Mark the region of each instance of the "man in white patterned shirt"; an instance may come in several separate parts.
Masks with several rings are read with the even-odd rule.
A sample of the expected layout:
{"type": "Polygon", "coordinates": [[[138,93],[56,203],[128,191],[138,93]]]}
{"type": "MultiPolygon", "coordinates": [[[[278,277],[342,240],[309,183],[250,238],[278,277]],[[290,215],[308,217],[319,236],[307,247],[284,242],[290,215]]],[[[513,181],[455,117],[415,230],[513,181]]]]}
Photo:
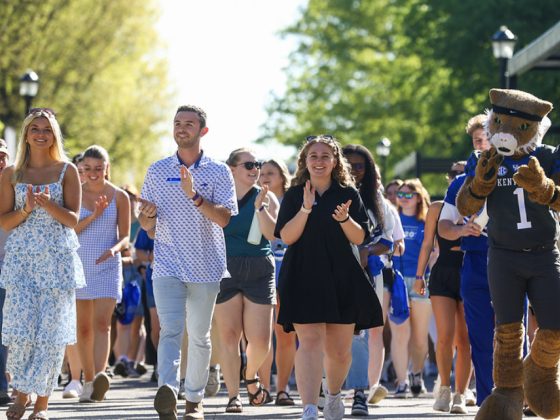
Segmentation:
{"type": "Polygon", "coordinates": [[[227,275],[225,242],[222,229],[237,212],[237,203],[233,179],[229,167],[206,156],[200,146],[200,140],[208,131],[205,112],[200,108],[188,105],[179,107],[174,120],[174,138],[178,146],[176,153],[151,165],[147,173],[141,193],[141,213],[139,218],[142,228],[148,231],[157,225],[154,247],[153,280],[154,295],[161,328],[158,357],[159,388],[154,401],[154,406],[161,420],[177,419],[176,408],[179,379],[180,353],[185,317],[189,339],[187,373],[185,380],[186,408],[184,420],[204,419],[202,400],[207,381],[211,352],[210,335],[211,321],[221,278],[227,275]]]}

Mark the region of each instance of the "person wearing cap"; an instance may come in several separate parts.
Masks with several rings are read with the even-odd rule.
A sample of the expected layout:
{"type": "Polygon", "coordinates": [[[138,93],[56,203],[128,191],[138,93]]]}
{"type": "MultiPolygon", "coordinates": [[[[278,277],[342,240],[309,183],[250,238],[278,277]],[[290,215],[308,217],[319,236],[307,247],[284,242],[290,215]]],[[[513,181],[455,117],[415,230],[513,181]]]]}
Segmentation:
{"type": "MultiPolygon", "coordinates": [[[[4,405],[10,403],[10,398],[8,394],[8,382],[6,376],[7,347],[0,343],[0,405],[4,405]]],[[[0,139],[0,180],[4,169],[8,165],[9,159],[9,152],[5,140],[0,139]]],[[[5,253],[4,248],[10,232],[5,232],[0,228],[0,273],[5,253]]],[[[3,321],[2,312],[6,294],[6,290],[0,287],[0,329],[1,331],[3,321]]]]}

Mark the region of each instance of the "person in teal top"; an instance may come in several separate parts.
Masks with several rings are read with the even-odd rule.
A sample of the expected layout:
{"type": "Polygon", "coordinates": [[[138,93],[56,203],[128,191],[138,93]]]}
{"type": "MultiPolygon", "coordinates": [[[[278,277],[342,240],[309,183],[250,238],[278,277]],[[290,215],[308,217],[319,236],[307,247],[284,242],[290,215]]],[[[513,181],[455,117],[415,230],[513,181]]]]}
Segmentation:
{"type": "Polygon", "coordinates": [[[247,366],[243,373],[247,387],[250,403],[255,406],[259,406],[269,401],[269,395],[258,380],[257,372],[265,360],[270,349],[271,341],[273,308],[276,304],[275,265],[270,242],[275,239],[274,232],[279,205],[275,195],[265,186],[261,189],[256,184],[259,178],[261,165],[252,149],[242,148],[233,151],[226,163],[230,166],[233,175],[238,203],[239,213],[231,218],[230,222],[224,229],[227,257],[227,268],[231,277],[222,279],[216,303],[215,317],[220,337],[220,363],[229,395],[229,401],[225,412],[242,412],[242,406],[239,397],[239,343],[243,332],[248,341],[247,350],[247,366]]]}

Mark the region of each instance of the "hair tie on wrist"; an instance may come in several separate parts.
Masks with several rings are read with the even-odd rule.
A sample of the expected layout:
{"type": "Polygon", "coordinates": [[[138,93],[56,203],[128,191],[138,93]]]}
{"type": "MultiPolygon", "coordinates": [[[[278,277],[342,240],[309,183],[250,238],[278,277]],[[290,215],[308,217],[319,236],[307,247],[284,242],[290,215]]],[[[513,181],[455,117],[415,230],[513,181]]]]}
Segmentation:
{"type": "Polygon", "coordinates": [[[157,213],[153,216],[146,216],[147,218],[152,219],[156,218],[157,217],[157,213]]]}
{"type": "Polygon", "coordinates": [[[425,278],[422,276],[418,276],[417,274],[416,279],[417,280],[422,280],[425,278]]]}
{"type": "Polygon", "coordinates": [[[264,204],[258,209],[256,209],[256,212],[262,212],[265,208],[264,204]]]}
{"type": "Polygon", "coordinates": [[[347,222],[350,218],[349,214],[346,219],[342,221],[339,221],[340,224],[347,222]]]}
{"type": "MultiPolygon", "coordinates": [[[[200,198],[200,202],[197,206],[196,202],[195,204],[193,199],[193,201],[194,205],[198,208],[199,207],[203,204],[204,200],[202,196],[199,195],[198,197],[200,198]]],[[[198,196],[198,193],[197,194],[198,196]]]]}

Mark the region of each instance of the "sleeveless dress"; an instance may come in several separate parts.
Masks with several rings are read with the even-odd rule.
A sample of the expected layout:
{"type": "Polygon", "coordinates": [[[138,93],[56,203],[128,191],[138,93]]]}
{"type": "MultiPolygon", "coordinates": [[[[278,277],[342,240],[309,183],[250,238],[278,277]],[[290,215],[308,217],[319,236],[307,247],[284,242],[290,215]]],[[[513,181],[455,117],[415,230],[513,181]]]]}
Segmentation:
{"type": "MultiPolygon", "coordinates": [[[[82,262],[87,283],[86,287],[76,292],[76,300],[88,300],[102,298],[113,298],[120,302],[122,298],[122,262],[120,252],[116,256],[96,265],[95,261],[106,251],[116,244],[118,240],[118,234],[117,209],[115,201],[116,191],[110,203],[101,216],[96,219],[77,235],[80,245],[78,252],[82,262]]],[[[82,206],[80,213],[80,220],[93,213],[82,206]]]]}
{"type": "MultiPolygon", "coordinates": [[[[43,208],[35,207],[26,220],[13,229],[5,247],[6,253],[0,279],[0,287],[7,289],[3,313],[2,343],[10,347],[7,368],[14,388],[27,394],[35,393],[41,396],[50,396],[56,387],[65,352],[66,345],[76,343],[76,316],[75,289],[86,285],[81,261],[76,252],[79,246],[75,231],[59,223],[43,208]]],[[[64,205],[62,181],[68,164],[66,163],[58,182],[39,186],[43,193],[48,185],[52,201],[60,205],[64,205]]],[[[15,186],[15,208],[22,208],[26,202],[27,184],[20,183],[15,186]]]]}

